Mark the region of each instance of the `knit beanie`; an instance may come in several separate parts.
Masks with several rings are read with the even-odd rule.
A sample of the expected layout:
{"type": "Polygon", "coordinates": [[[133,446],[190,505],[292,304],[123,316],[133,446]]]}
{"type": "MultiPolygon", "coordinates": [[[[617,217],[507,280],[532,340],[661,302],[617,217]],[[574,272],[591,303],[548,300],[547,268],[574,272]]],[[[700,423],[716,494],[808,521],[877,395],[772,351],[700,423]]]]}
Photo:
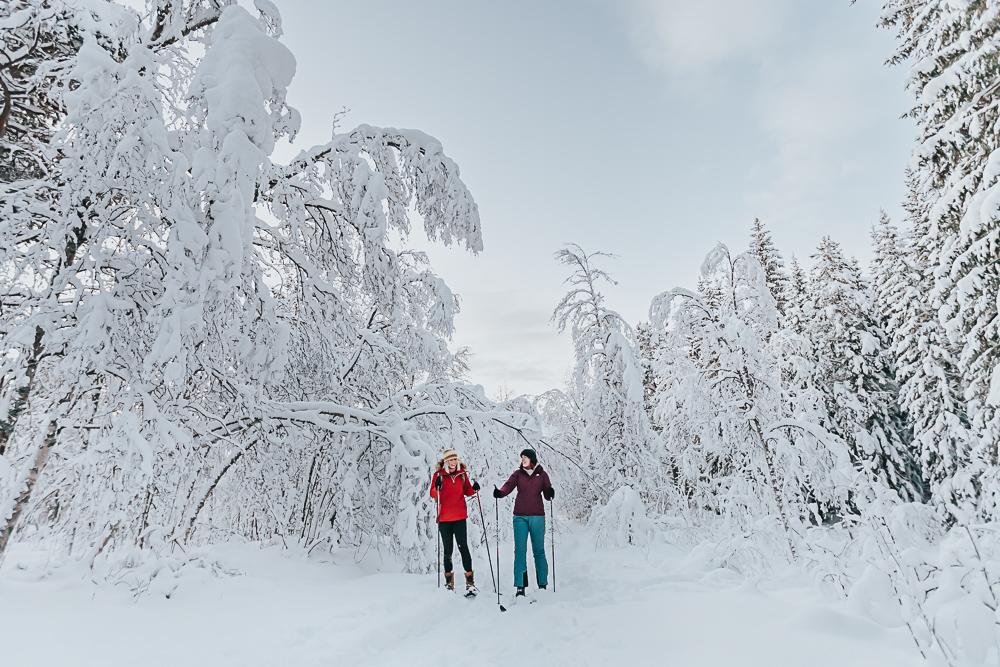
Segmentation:
{"type": "Polygon", "coordinates": [[[520,456],[526,456],[530,461],[533,468],[537,463],[537,455],[535,451],[531,448],[527,448],[520,452],[520,456]]]}

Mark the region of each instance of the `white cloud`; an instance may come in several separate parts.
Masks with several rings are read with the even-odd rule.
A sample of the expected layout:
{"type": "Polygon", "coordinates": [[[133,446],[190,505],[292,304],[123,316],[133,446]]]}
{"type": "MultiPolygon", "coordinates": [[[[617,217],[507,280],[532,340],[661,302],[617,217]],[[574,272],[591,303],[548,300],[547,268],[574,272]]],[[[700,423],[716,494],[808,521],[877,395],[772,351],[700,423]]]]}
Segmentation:
{"type": "MultiPolygon", "coordinates": [[[[760,214],[784,224],[814,223],[831,214],[875,218],[878,209],[860,210],[851,200],[857,189],[875,181],[884,185],[901,178],[906,153],[894,149],[904,147],[908,127],[891,109],[902,111],[902,72],[881,66],[881,45],[874,39],[865,44],[814,42],[808,50],[800,51],[794,61],[769,63],[761,76],[754,105],[758,126],[771,145],[766,178],[749,201],[759,207],[760,214]]],[[[895,189],[887,189],[879,205],[891,209],[895,204],[895,189]]]]}
{"type": "Polygon", "coordinates": [[[851,55],[849,51],[830,54],[813,54],[783,69],[778,80],[762,82],[757,99],[756,111],[760,128],[772,140],[775,172],[770,193],[788,204],[834,193],[835,185],[854,168],[856,157],[865,153],[862,143],[864,130],[879,119],[873,118],[866,100],[870,96],[871,64],[851,55]]]}
{"type": "Polygon", "coordinates": [[[755,59],[784,28],[791,0],[631,0],[627,5],[632,26],[632,36],[641,55],[652,66],[676,72],[690,72],[736,60],[755,59]]]}
{"type": "Polygon", "coordinates": [[[463,294],[463,310],[458,318],[454,346],[468,345],[472,351],[470,380],[484,386],[488,395],[495,396],[500,388],[517,393],[539,393],[561,385],[571,358],[571,348],[568,336],[560,336],[549,322],[551,311],[548,302],[557,300],[558,296],[540,295],[528,288],[481,290],[472,287],[463,294]]]}
{"type": "MultiPolygon", "coordinates": [[[[733,121],[748,142],[760,147],[746,167],[748,181],[742,198],[751,214],[763,217],[774,226],[787,228],[843,222],[847,217],[877,215],[877,206],[868,214],[846,194],[870,183],[891,183],[896,165],[886,158],[886,148],[900,143],[896,135],[906,128],[891,111],[901,97],[902,72],[881,65],[892,47],[891,36],[871,28],[878,7],[827,5],[780,0],[632,0],[627,5],[635,52],[653,69],[662,73],[665,86],[684,99],[695,90],[700,103],[731,105],[733,121]],[[741,103],[749,90],[749,105],[741,103]]],[[[895,190],[888,190],[880,205],[891,209],[895,190]]]]}

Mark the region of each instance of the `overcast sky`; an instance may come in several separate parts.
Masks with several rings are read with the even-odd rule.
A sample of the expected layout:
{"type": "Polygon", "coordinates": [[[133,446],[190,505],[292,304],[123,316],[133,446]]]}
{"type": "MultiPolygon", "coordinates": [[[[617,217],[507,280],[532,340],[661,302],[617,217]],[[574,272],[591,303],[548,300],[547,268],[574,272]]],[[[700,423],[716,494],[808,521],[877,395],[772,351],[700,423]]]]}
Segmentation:
{"type": "Polygon", "coordinates": [[[876,28],[878,0],[703,0],[584,0],[564,2],[459,0],[336,2],[283,0],[285,39],[299,61],[289,100],[304,114],[301,145],[326,141],[334,112],[349,107],[344,126],[362,123],[420,129],[440,139],[479,203],[486,248],[478,257],[431,245],[432,264],[463,299],[455,345],[469,345],[474,353],[471,378],[489,392],[536,393],[563,384],[571,363],[570,340],[554,332],[548,319],[562,292],[564,273],[553,261],[553,252],[569,241],[618,255],[605,265],[620,283],[608,291],[609,304],[634,322],[644,319],[652,296],[677,285],[694,286],[702,257],[718,241],[743,250],[753,216],[767,223],[784,255],[807,258],[822,235],[831,235],[864,260],[868,259],[868,232],[881,207],[897,215],[913,128],[899,118],[906,109],[902,70],[884,66],[894,44],[890,34],[876,28]]]}

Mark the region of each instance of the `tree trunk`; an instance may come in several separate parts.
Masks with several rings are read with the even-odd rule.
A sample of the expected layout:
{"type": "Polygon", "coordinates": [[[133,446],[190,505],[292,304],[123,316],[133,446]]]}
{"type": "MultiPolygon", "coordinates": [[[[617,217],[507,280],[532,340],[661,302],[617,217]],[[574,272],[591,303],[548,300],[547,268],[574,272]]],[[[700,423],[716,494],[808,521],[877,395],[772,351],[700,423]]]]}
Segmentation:
{"type": "Polygon", "coordinates": [[[313,455],[308,474],[303,500],[301,515],[301,521],[302,525],[301,530],[300,539],[305,540],[307,529],[309,522],[309,499],[311,495],[313,484],[313,478],[319,452],[313,455]]]}
{"type": "Polygon", "coordinates": [[[766,470],[768,478],[780,517],[784,528],[790,551],[793,560],[797,558],[797,554],[792,534],[789,516],[783,500],[777,480],[777,476],[774,469],[773,456],[772,452],[767,440],[764,436],[759,424],[755,421],[753,427],[762,445],[765,456],[766,470]]]}
{"type": "Polygon", "coordinates": [[[237,451],[221,469],[200,499],[194,510],[186,528],[184,539],[185,543],[189,542],[193,534],[196,522],[200,514],[210,497],[221,480],[231,467],[239,461],[242,456],[252,450],[257,441],[253,441],[245,448],[237,451]]]}
{"type": "Polygon", "coordinates": [[[28,472],[22,489],[16,499],[10,516],[0,530],[0,559],[4,554],[21,516],[28,505],[41,473],[47,461],[49,453],[56,440],[57,428],[57,420],[51,420],[45,438],[37,450],[32,468],[28,472]]]}
{"type": "Polygon", "coordinates": [[[0,455],[4,455],[6,451],[16,426],[18,419],[27,407],[28,400],[31,394],[38,365],[43,352],[44,330],[36,326],[34,341],[25,368],[26,382],[16,390],[16,396],[9,409],[6,417],[0,424],[0,455]]]}

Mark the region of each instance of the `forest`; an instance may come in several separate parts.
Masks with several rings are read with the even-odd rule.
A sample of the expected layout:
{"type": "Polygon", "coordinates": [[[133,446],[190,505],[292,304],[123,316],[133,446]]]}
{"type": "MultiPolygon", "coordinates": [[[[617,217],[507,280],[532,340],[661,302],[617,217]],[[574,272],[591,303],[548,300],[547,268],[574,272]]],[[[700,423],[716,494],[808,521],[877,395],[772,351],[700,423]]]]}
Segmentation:
{"type": "MultiPolygon", "coordinates": [[[[765,220],[747,221],[747,237],[711,248],[687,286],[661,285],[643,321],[629,321],[607,300],[614,264],[603,248],[552,248],[566,278],[564,299],[552,305],[552,325],[572,342],[575,365],[567,384],[537,395],[493,399],[469,376],[468,350],[451,345],[461,301],[410,241],[414,235],[476,254],[484,249],[479,207],[441,142],[421,131],[364,125],[344,129],[332,110],[330,139],[283,162],[274,156],[278,142],[294,141],[303,119],[285,98],[297,63],[271,1],[148,0],[142,9],[114,0],[8,0],[0,10],[0,560],[21,546],[43,549],[51,561],[82,565],[93,580],[123,584],[140,596],[211,562],[211,544],[279,544],[302,555],[383,553],[407,573],[434,573],[437,530],[428,477],[443,449],[455,448],[483,483],[505,479],[512,453],[529,446],[551,465],[560,520],[586,531],[597,549],[711,545],[714,566],[757,575],[789,566],[901,629],[922,657],[950,666],[1000,662],[1000,78],[1000,4],[987,0],[883,0],[881,26],[897,38],[891,66],[905,68],[917,138],[906,174],[905,219],[882,216],[870,231],[871,261],[864,265],[844,250],[833,229],[807,257],[780,251],[765,220]]],[[[494,530],[474,513],[477,537],[494,530]]]]}

